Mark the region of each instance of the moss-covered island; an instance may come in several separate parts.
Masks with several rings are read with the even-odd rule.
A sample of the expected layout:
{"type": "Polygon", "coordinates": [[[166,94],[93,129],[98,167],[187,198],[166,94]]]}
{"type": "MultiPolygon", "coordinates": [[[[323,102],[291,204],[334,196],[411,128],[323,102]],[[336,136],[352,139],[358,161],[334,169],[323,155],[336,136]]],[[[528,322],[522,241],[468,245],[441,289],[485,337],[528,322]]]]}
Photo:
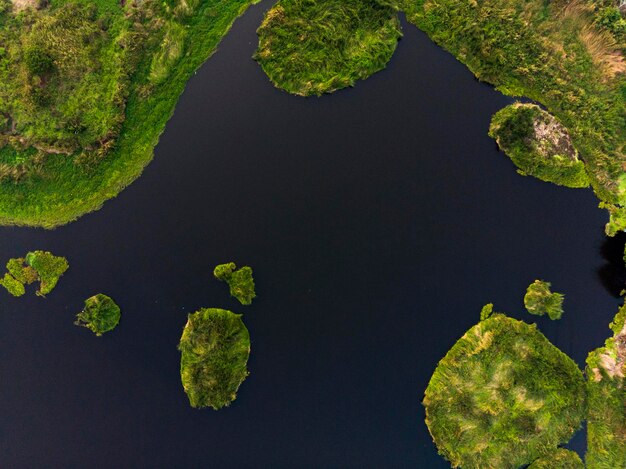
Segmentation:
{"type": "Polygon", "coordinates": [[[396,11],[386,1],[370,0],[280,0],[267,14],[258,31],[260,45],[254,56],[275,86],[293,94],[304,96],[319,95],[354,85],[357,80],[362,80],[385,68],[392,56],[402,34],[396,11]]]}
{"type": "Polygon", "coordinates": [[[558,446],[567,442],[579,427],[585,414],[585,382],[582,372],[573,361],[548,341],[536,327],[500,314],[494,314],[473,327],[455,344],[438,365],[425,392],[426,423],[440,453],[456,467],[471,468],[519,468],[554,452],[558,446]]]}
{"type": "Polygon", "coordinates": [[[49,252],[45,251],[28,252],[24,258],[14,258],[9,260],[6,266],[8,271],[0,281],[0,284],[11,294],[18,297],[25,294],[25,285],[29,285],[37,281],[41,282],[36,294],[40,296],[44,296],[51,292],[55,287],[60,277],[66,272],[69,267],[67,260],[64,257],[56,256],[49,252]]]}
{"type": "Polygon", "coordinates": [[[202,309],[189,315],[179,345],[181,353],[181,380],[192,407],[199,408],[210,407],[217,410],[229,405],[236,399],[236,394],[241,384],[248,375],[247,364],[250,351],[250,337],[240,315],[221,309],[202,309]]]}
{"type": "Polygon", "coordinates": [[[225,2],[206,0],[146,0],[138,1],[100,0],[94,2],[81,0],[21,1],[0,0],[0,224],[52,227],[69,222],[89,211],[95,210],[138,177],[153,156],[153,149],[189,77],[212,53],[233,22],[254,0],[232,0],[225,2]]]}
{"type": "Polygon", "coordinates": [[[511,159],[518,168],[520,174],[534,176],[542,180],[569,187],[576,188],[588,187],[590,183],[586,172],[584,163],[578,158],[578,152],[573,145],[568,131],[556,118],[536,105],[516,103],[503,109],[494,115],[491,124],[489,135],[496,139],[498,145],[511,159]]]}
{"type": "Polygon", "coordinates": [[[527,289],[524,299],[524,305],[528,312],[532,314],[541,316],[547,314],[553,320],[560,319],[563,313],[562,305],[564,300],[564,295],[560,293],[554,293],[550,291],[551,283],[541,280],[535,280],[527,289]]]}
{"type": "Polygon", "coordinates": [[[610,326],[615,335],[607,340],[604,346],[595,350],[588,355],[586,368],[588,400],[588,422],[587,426],[588,442],[588,447],[585,459],[588,469],[609,469],[626,467],[626,389],[625,385],[626,365],[626,304],[620,309],[610,326]]]}
{"type": "Polygon", "coordinates": [[[536,460],[528,466],[528,469],[584,469],[585,466],[577,453],[563,448],[560,448],[555,451],[536,460]]]}
{"type": "Polygon", "coordinates": [[[100,337],[106,332],[113,330],[119,323],[121,315],[120,307],[108,296],[103,294],[97,294],[85,300],[85,305],[83,310],[77,314],[77,319],[74,324],[78,326],[86,327],[100,337]]]}
{"type": "Polygon", "coordinates": [[[256,296],[255,291],[255,287],[252,268],[247,265],[237,270],[235,263],[231,262],[229,263],[217,265],[214,270],[214,276],[218,279],[227,282],[230,288],[230,294],[238,300],[243,305],[250,305],[252,301],[256,296]]]}

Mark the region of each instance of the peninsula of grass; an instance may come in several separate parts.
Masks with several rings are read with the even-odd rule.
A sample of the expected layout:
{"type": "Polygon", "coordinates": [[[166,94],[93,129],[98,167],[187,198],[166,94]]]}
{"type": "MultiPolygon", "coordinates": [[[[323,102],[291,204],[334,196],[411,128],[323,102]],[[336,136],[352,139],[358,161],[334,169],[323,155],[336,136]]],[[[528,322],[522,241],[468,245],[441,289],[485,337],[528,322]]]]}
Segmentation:
{"type": "Polygon", "coordinates": [[[563,313],[562,305],[564,300],[564,295],[560,293],[552,293],[550,289],[551,283],[541,280],[535,280],[527,289],[524,299],[524,305],[528,312],[532,314],[541,316],[547,314],[553,320],[560,319],[563,313]]]}
{"type": "Polygon", "coordinates": [[[626,163],[626,64],[623,55],[626,45],[625,23],[618,14],[616,0],[549,1],[539,0],[518,1],[508,0],[459,1],[455,0],[395,0],[395,7],[406,12],[408,19],[461,61],[481,80],[492,84],[509,96],[525,96],[543,105],[568,130],[573,145],[578,151],[596,194],[610,212],[613,220],[606,230],[611,234],[626,227],[626,184],[619,185],[626,163]]]}
{"type": "Polygon", "coordinates": [[[625,380],[626,368],[626,305],[623,305],[610,326],[614,335],[606,341],[604,346],[593,351],[588,355],[586,371],[587,377],[588,411],[587,433],[588,445],[585,459],[588,469],[609,469],[626,467],[626,384],[625,380]]]}
{"type": "Polygon", "coordinates": [[[229,286],[231,296],[235,297],[242,305],[250,305],[256,296],[255,291],[255,287],[252,268],[248,266],[237,269],[235,263],[231,262],[229,263],[217,265],[214,270],[214,276],[219,280],[225,281],[229,286]]]}
{"type": "Polygon", "coordinates": [[[44,296],[51,292],[55,287],[59,279],[69,267],[67,260],[63,257],[53,255],[52,253],[45,251],[28,252],[24,258],[14,258],[9,260],[6,266],[8,271],[0,281],[0,284],[11,294],[18,297],[25,294],[25,285],[29,285],[37,281],[41,282],[36,294],[39,296],[44,296]]]}
{"type": "Polygon", "coordinates": [[[498,145],[511,159],[517,167],[520,174],[533,176],[545,181],[573,188],[581,188],[588,187],[590,183],[586,173],[584,163],[578,159],[578,152],[573,146],[568,132],[558,120],[537,105],[516,103],[503,109],[494,115],[491,124],[489,135],[495,139],[498,145]]]}
{"type": "Polygon", "coordinates": [[[254,56],[274,85],[290,93],[303,96],[320,95],[354,85],[357,80],[362,80],[385,68],[392,56],[402,34],[396,11],[385,2],[376,0],[279,0],[277,4],[268,11],[262,24],[258,30],[259,46],[254,56]]]}
{"type": "Polygon", "coordinates": [[[562,448],[560,448],[555,451],[534,461],[533,463],[528,466],[528,469],[584,469],[585,466],[576,452],[562,448]]]}
{"type": "Polygon", "coordinates": [[[109,296],[102,294],[97,294],[85,300],[85,305],[83,310],[77,315],[77,319],[74,324],[78,326],[86,327],[100,337],[106,332],[113,330],[119,323],[121,315],[121,311],[119,307],[109,296]]]}
{"type": "Polygon", "coordinates": [[[80,1],[54,0],[45,8],[17,12],[8,0],[0,0],[0,224],[39,226],[50,228],[67,223],[88,212],[95,210],[137,178],[152,158],[154,148],[188,79],[212,53],[233,22],[254,0],[235,0],[224,2],[209,0],[187,0],[124,2],[118,0],[80,1]]]}
{"type": "Polygon", "coordinates": [[[247,364],[250,351],[250,337],[240,315],[221,309],[202,309],[189,316],[178,347],[181,352],[181,381],[191,406],[195,408],[211,407],[216,411],[228,405],[236,399],[236,394],[241,384],[248,375],[247,364]]]}
{"type": "Polygon", "coordinates": [[[500,314],[494,314],[473,327],[455,344],[438,365],[425,392],[426,423],[440,453],[456,467],[471,468],[518,468],[553,453],[559,445],[566,443],[580,426],[585,413],[585,383],[582,372],[573,361],[548,341],[536,327],[500,314]]]}

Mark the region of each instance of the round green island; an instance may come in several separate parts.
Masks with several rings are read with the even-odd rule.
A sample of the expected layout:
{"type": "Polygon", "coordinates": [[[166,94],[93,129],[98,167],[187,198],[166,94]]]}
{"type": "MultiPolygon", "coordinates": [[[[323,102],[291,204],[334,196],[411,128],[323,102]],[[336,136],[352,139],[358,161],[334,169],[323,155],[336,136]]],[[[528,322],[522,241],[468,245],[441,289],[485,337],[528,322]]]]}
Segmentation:
{"type": "Polygon", "coordinates": [[[392,56],[402,33],[395,8],[377,0],[348,1],[344,0],[280,0],[267,14],[258,31],[259,45],[254,56],[275,86],[293,94],[304,96],[320,95],[353,85],[358,80],[362,80],[385,68],[392,56]]]}
{"type": "Polygon", "coordinates": [[[585,384],[582,372],[572,360],[548,341],[536,327],[500,314],[495,314],[471,328],[451,349],[440,362],[431,378],[425,394],[426,423],[440,453],[456,467],[471,468],[519,468],[555,451],[559,445],[566,443],[580,426],[585,410],[585,384]]]}
{"type": "Polygon", "coordinates": [[[121,315],[121,311],[118,305],[109,297],[103,294],[98,294],[85,300],[85,307],[77,316],[76,325],[88,328],[98,336],[100,336],[106,332],[113,330],[119,323],[121,315]]]}

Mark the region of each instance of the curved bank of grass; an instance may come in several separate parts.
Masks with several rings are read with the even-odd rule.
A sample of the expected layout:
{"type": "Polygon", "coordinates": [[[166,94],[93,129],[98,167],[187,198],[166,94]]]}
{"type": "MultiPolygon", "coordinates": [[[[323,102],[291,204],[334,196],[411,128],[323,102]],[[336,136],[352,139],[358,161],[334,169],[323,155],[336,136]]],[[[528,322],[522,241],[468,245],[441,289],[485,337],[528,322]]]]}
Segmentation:
{"type": "Polygon", "coordinates": [[[390,6],[376,0],[280,0],[267,14],[258,31],[259,45],[255,57],[275,86],[293,94],[304,96],[319,95],[354,85],[357,80],[362,80],[385,68],[392,56],[402,34],[396,11],[390,6]]]}
{"type": "MultiPolygon", "coordinates": [[[[153,157],[153,151],[188,80],[197,69],[213,52],[236,18],[242,14],[256,0],[233,0],[226,2],[214,0],[200,0],[192,16],[185,22],[184,52],[176,63],[169,71],[166,79],[151,87],[150,92],[146,94],[146,87],[155,68],[151,56],[144,60],[132,78],[131,90],[127,100],[125,119],[114,147],[103,160],[90,164],[76,164],[74,158],[63,155],[50,155],[40,162],[35,176],[17,182],[7,181],[0,183],[0,224],[11,225],[37,226],[51,228],[68,223],[89,212],[99,209],[105,201],[115,196],[138,177],[153,157]]],[[[0,162],[14,162],[24,157],[7,146],[0,150],[0,162]]]]}

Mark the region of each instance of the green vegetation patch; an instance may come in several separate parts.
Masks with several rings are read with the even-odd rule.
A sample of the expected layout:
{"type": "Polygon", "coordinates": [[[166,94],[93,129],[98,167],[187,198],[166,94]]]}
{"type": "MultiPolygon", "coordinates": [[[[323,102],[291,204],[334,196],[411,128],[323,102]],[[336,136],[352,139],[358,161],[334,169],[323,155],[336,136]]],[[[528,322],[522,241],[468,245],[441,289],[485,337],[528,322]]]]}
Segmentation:
{"type": "Polygon", "coordinates": [[[181,380],[192,407],[199,408],[210,407],[217,410],[229,405],[236,399],[236,394],[241,384],[248,375],[247,364],[250,351],[250,340],[248,331],[239,315],[220,309],[202,309],[189,315],[178,347],[181,352],[181,380]]]}
{"type": "Polygon", "coordinates": [[[547,340],[536,327],[500,314],[496,314],[474,326],[455,344],[438,365],[430,381],[425,394],[426,422],[440,453],[456,467],[473,468],[518,468],[552,452],[561,444],[566,443],[579,427],[585,411],[585,383],[582,373],[575,363],[547,340]]]}
{"type": "Polygon", "coordinates": [[[0,224],[54,227],[71,221],[87,212],[95,210],[137,178],[153,156],[153,150],[188,79],[215,49],[234,21],[255,0],[232,0],[224,3],[211,0],[152,0],[121,2],[111,0],[79,1],[53,0],[47,7],[15,13],[6,0],[0,0],[0,224]]]}
{"type": "Polygon", "coordinates": [[[25,285],[28,285],[36,281],[40,281],[40,286],[36,295],[44,296],[52,291],[56,285],[59,279],[69,267],[67,260],[63,257],[55,256],[51,253],[46,251],[34,251],[27,254],[25,258],[13,258],[8,261],[6,266],[8,271],[0,281],[0,285],[4,286],[13,296],[22,296],[25,292],[25,285]]]}
{"type": "Polygon", "coordinates": [[[589,179],[586,173],[584,163],[578,159],[578,152],[573,146],[569,133],[557,119],[536,105],[516,103],[505,108],[494,115],[491,124],[489,135],[497,141],[498,145],[511,159],[518,168],[518,172],[523,175],[531,175],[545,181],[573,188],[589,187],[589,179]]]}
{"type": "Polygon", "coordinates": [[[528,466],[528,469],[584,469],[584,465],[577,453],[563,448],[559,448],[554,452],[535,460],[532,464],[528,466]]]}
{"type": "Polygon", "coordinates": [[[477,1],[439,0],[396,0],[396,6],[407,13],[407,18],[466,65],[479,79],[496,85],[499,90],[511,96],[525,96],[543,105],[569,131],[573,145],[579,152],[597,196],[618,211],[626,204],[625,190],[618,184],[626,163],[626,62],[622,59],[626,48],[625,35],[621,33],[621,22],[614,13],[617,7],[615,0],[585,0],[576,2],[533,0],[485,0],[477,1]],[[605,26],[607,7],[612,13],[605,26]]]}
{"type": "Polygon", "coordinates": [[[255,287],[252,268],[248,265],[236,270],[236,264],[232,262],[224,264],[220,264],[214,268],[214,276],[218,279],[227,282],[230,288],[230,294],[238,300],[242,305],[250,305],[252,301],[256,296],[255,291],[255,287]]]}
{"type": "Polygon", "coordinates": [[[85,304],[84,308],[77,316],[76,325],[88,328],[98,336],[102,336],[103,333],[113,330],[119,323],[121,315],[121,311],[118,305],[109,296],[102,294],[98,294],[85,300],[85,304]]]}
{"type": "Polygon", "coordinates": [[[586,368],[588,401],[588,421],[587,425],[588,447],[585,459],[589,469],[610,469],[626,467],[626,390],[624,377],[626,373],[626,304],[620,308],[610,327],[615,335],[606,341],[604,346],[595,350],[588,355],[586,368]]]}
{"type": "Polygon", "coordinates": [[[532,314],[541,316],[547,313],[551,320],[555,320],[560,319],[563,313],[562,305],[564,300],[564,295],[560,293],[553,293],[550,291],[551,283],[541,280],[535,280],[527,289],[524,299],[524,305],[528,312],[532,314]]]}
{"type": "Polygon", "coordinates": [[[358,80],[365,79],[374,73],[384,69],[394,53],[398,40],[402,35],[396,11],[390,6],[376,0],[280,0],[267,14],[258,31],[259,43],[255,58],[273,83],[278,87],[293,94],[305,96],[327,93],[353,85],[358,80]]]}

